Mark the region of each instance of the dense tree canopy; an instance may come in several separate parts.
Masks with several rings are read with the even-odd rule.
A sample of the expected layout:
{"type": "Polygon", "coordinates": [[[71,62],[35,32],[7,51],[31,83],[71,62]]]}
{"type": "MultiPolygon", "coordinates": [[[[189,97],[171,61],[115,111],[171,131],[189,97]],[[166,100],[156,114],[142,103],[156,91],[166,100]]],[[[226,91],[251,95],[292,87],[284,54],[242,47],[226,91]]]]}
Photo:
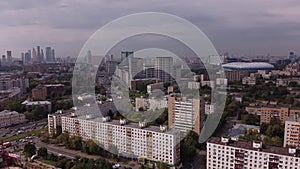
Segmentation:
{"type": "Polygon", "coordinates": [[[35,153],[36,155],[36,148],[34,144],[30,143],[26,144],[25,144],[23,152],[25,155],[29,157],[34,155],[35,153]]]}

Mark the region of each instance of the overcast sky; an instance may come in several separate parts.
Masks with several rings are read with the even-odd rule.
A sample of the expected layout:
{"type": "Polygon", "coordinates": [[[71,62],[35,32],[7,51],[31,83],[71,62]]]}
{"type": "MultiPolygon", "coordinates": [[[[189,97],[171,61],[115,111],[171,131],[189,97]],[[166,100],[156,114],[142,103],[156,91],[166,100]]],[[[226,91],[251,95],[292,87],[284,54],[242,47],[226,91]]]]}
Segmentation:
{"type": "Polygon", "coordinates": [[[211,40],[219,52],[228,52],[231,54],[244,56],[253,55],[287,55],[288,51],[292,50],[300,53],[300,0],[228,0],[224,1],[220,0],[113,0],[91,0],[85,2],[81,0],[50,0],[46,1],[36,0],[10,0],[8,1],[0,1],[0,54],[4,54],[6,50],[12,50],[14,56],[19,57],[21,51],[25,51],[38,45],[43,47],[50,46],[55,48],[58,56],[69,56],[76,57],[85,41],[98,29],[105,24],[124,15],[140,12],[163,12],[173,14],[188,20],[200,28],[211,40]]]}

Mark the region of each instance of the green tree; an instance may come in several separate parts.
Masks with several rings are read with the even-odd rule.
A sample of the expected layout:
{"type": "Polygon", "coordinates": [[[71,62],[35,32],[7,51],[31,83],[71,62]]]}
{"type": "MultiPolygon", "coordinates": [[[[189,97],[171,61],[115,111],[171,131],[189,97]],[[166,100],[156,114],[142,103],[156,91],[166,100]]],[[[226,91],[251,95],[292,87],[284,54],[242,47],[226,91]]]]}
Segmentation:
{"type": "Polygon", "coordinates": [[[24,105],[22,105],[20,100],[11,100],[13,101],[9,101],[6,107],[6,109],[10,110],[11,111],[16,111],[20,113],[22,113],[26,110],[25,109],[24,105]]]}
{"type": "Polygon", "coordinates": [[[196,132],[190,131],[184,139],[182,140],[180,148],[181,158],[184,165],[185,165],[189,164],[192,160],[191,156],[192,157],[194,157],[196,155],[197,151],[198,141],[199,138],[196,132]]]}
{"type": "Polygon", "coordinates": [[[34,156],[32,155],[36,154],[36,149],[35,145],[31,143],[26,143],[28,144],[25,144],[23,152],[27,157],[34,156]]]}
{"type": "Polygon", "coordinates": [[[245,115],[241,115],[241,122],[245,124],[254,125],[259,125],[260,123],[260,119],[259,115],[253,114],[243,114],[245,115]]]}
{"type": "Polygon", "coordinates": [[[157,125],[161,125],[169,123],[168,122],[168,110],[169,109],[165,108],[158,118],[155,120],[155,124],[157,125]]]}
{"type": "Polygon", "coordinates": [[[168,168],[167,164],[162,162],[158,162],[157,164],[157,168],[160,169],[168,169],[168,168]]]}
{"type": "Polygon", "coordinates": [[[254,141],[261,140],[260,134],[257,130],[253,129],[250,129],[246,130],[246,131],[244,135],[239,137],[239,139],[244,140],[250,141],[254,141]]]}
{"type": "Polygon", "coordinates": [[[82,150],[82,141],[81,137],[77,136],[72,136],[70,139],[69,149],[70,148],[76,150],[82,150]]]}
{"type": "Polygon", "coordinates": [[[65,145],[69,145],[70,140],[69,137],[69,133],[67,132],[63,132],[65,133],[61,133],[56,139],[56,142],[59,143],[61,143],[65,145]]]}
{"type": "Polygon", "coordinates": [[[44,158],[45,160],[47,158],[48,154],[47,148],[44,147],[40,147],[42,148],[38,149],[38,156],[40,156],[44,158]]]}
{"type": "Polygon", "coordinates": [[[35,118],[33,114],[34,113],[32,113],[28,111],[26,111],[25,113],[24,111],[25,118],[31,121],[33,121],[35,118]]]}
{"type": "Polygon", "coordinates": [[[101,147],[93,141],[91,140],[89,140],[83,144],[83,146],[82,151],[88,154],[96,155],[100,155],[102,152],[103,151],[101,147]]]}

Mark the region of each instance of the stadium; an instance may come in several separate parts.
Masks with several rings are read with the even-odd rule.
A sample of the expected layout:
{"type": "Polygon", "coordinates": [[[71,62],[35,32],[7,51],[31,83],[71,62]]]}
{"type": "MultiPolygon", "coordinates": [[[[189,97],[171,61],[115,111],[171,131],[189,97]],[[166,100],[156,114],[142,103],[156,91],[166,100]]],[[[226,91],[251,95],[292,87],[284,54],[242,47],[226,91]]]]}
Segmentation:
{"type": "Polygon", "coordinates": [[[266,70],[270,70],[274,69],[274,66],[268,63],[264,62],[230,62],[232,63],[223,64],[222,67],[226,70],[234,70],[247,71],[251,71],[266,70]]]}

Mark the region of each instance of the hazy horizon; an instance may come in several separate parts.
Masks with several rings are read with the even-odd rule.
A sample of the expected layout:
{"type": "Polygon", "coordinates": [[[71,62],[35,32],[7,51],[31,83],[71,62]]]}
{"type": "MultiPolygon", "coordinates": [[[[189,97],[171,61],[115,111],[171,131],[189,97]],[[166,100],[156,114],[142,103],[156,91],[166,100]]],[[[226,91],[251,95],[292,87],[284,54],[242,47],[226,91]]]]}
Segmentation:
{"type": "Polygon", "coordinates": [[[13,0],[11,1],[1,1],[0,4],[1,15],[0,30],[1,37],[0,42],[0,54],[3,55],[8,50],[12,50],[15,57],[20,57],[21,53],[39,45],[44,48],[50,46],[56,48],[56,57],[65,57],[67,56],[76,57],[85,42],[97,29],[113,20],[126,15],[139,12],[163,12],[173,14],[188,20],[200,28],[210,39],[220,53],[228,52],[230,55],[239,56],[274,55],[277,56],[287,56],[289,51],[299,52],[298,45],[300,41],[300,22],[298,18],[300,14],[299,8],[300,2],[295,0],[283,1],[278,0],[272,1],[239,1],[231,0],[221,3],[218,1],[172,1],[168,0],[163,2],[155,0],[147,1],[130,0],[122,1],[110,1],[106,0],[82,2],[81,1],[61,0],[47,1],[31,0],[25,1],[13,0]]]}

